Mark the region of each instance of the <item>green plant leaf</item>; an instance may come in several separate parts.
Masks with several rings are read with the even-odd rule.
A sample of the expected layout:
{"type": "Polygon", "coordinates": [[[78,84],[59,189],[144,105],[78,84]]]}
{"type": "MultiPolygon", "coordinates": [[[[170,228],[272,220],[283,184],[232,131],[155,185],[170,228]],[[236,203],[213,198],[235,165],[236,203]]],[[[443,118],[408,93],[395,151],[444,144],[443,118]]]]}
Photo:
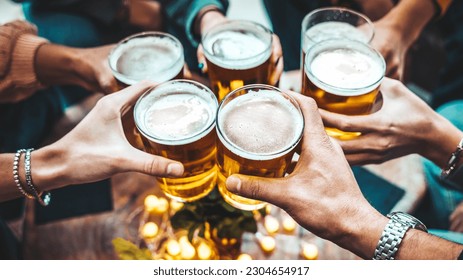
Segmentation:
{"type": "Polygon", "coordinates": [[[131,242],[122,238],[116,238],[112,240],[112,243],[117,254],[120,260],[152,260],[152,256],[149,250],[147,249],[142,249],[137,246],[131,242]]]}

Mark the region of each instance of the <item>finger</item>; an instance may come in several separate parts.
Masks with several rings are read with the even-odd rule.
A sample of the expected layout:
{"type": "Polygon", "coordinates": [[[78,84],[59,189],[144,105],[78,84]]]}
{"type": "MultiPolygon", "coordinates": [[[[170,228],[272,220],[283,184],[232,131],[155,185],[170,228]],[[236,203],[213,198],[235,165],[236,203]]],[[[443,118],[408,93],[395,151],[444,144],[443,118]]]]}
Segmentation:
{"type": "Polygon", "coordinates": [[[319,112],[323,120],[324,125],[327,127],[331,127],[339,129],[343,131],[350,132],[358,132],[365,133],[375,131],[375,127],[379,126],[375,118],[375,114],[355,116],[350,116],[342,114],[339,114],[320,109],[319,112]]]}
{"type": "Polygon", "coordinates": [[[463,232],[463,218],[460,216],[452,220],[449,228],[451,231],[458,232],[463,232]]]}
{"type": "Polygon", "coordinates": [[[280,79],[282,74],[284,70],[284,65],[283,56],[282,56],[277,59],[276,64],[271,74],[270,83],[272,85],[276,85],[280,79]]]}
{"type": "Polygon", "coordinates": [[[305,96],[299,93],[291,91],[287,91],[285,92],[295,99],[299,105],[303,114],[304,120],[304,125],[306,128],[304,134],[308,133],[309,134],[316,134],[325,135],[327,138],[324,128],[322,120],[318,111],[318,107],[314,99],[305,96]]]}
{"type": "Polygon", "coordinates": [[[105,77],[101,77],[100,80],[100,86],[104,94],[110,94],[115,92],[119,89],[118,88],[117,82],[113,75],[106,75],[105,77]]]}
{"type": "Polygon", "coordinates": [[[140,96],[144,93],[149,89],[156,85],[156,83],[149,81],[142,81],[126,88],[113,94],[105,96],[101,101],[109,103],[111,104],[104,104],[107,106],[115,106],[112,108],[119,108],[121,113],[126,112],[128,108],[133,106],[140,96]]]}
{"type": "Polygon", "coordinates": [[[140,172],[149,175],[163,177],[179,177],[183,175],[184,171],[183,165],[179,162],[175,161],[159,156],[152,155],[134,148],[130,146],[130,152],[127,153],[125,168],[127,172],[128,171],[140,172]]]}
{"type": "Polygon", "coordinates": [[[386,76],[392,79],[396,79],[398,80],[400,78],[398,70],[400,70],[399,69],[398,65],[397,65],[388,66],[388,67],[386,71],[386,76]]]}
{"type": "Polygon", "coordinates": [[[379,155],[367,153],[359,153],[357,154],[346,154],[345,156],[347,160],[351,166],[365,165],[370,164],[379,164],[388,160],[387,157],[384,157],[379,155]]]}
{"type": "Polygon", "coordinates": [[[285,184],[280,183],[282,179],[269,178],[250,176],[235,174],[226,179],[226,186],[229,191],[244,197],[265,201],[274,204],[278,205],[278,202],[281,197],[284,197],[284,193],[287,189],[281,187],[285,184]]]}
{"type": "Polygon", "coordinates": [[[345,154],[363,154],[380,155],[384,155],[386,151],[390,150],[392,146],[389,140],[389,138],[381,134],[373,133],[366,133],[368,134],[363,134],[355,138],[348,140],[338,140],[338,142],[342,148],[345,154]]]}
{"type": "Polygon", "coordinates": [[[202,44],[200,44],[197,49],[197,53],[198,65],[199,70],[204,74],[207,73],[208,70],[206,61],[204,53],[204,50],[202,44]]]}

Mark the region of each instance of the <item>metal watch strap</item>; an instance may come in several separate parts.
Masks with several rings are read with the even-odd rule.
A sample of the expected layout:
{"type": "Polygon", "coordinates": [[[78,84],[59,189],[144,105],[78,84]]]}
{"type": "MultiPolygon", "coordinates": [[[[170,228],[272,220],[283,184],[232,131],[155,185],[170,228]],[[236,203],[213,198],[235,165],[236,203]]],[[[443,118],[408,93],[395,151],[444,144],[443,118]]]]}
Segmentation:
{"type": "Polygon", "coordinates": [[[374,260],[393,260],[399,248],[399,246],[404,236],[407,231],[411,226],[411,225],[395,219],[391,218],[383,231],[382,235],[375,250],[374,260]]]}
{"type": "Polygon", "coordinates": [[[395,256],[406,233],[410,228],[414,228],[423,231],[427,232],[427,228],[421,221],[410,215],[406,213],[400,212],[394,212],[387,215],[390,219],[384,229],[380,239],[377,245],[373,259],[376,260],[394,260],[395,256]]]}

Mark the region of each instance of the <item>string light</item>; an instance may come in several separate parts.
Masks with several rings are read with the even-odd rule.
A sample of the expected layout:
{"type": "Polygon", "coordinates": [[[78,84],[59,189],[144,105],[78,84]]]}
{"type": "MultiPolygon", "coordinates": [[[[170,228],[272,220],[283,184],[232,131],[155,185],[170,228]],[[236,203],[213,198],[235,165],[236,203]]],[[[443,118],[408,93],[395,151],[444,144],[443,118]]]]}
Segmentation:
{"type": "Polygon", "coordinates": [[[314,244],[308,243],[304,243],[302,247],[302,255],[305,259],[310,260],[316,260],[318,257],[318,249],[314,244]]]}
{"type": "Polygon", "coordinates": [[[169,239],[171,240],[168,240],[166,245],[167,251],[168,254],[172,256],[176,256],[180,254],[181,250],[181,248],[177,240],[173,239],[169,239]]]}
{"type": "Polygon", "coordinates": [[[190,260],[194,258],[196,254],[196,250],[192,244],[189,241],[187,237],[188,236],[182,236],[181,238],[180,236],[179,242],[181,250],[181,258],[186,260],[190,260]]]}
{"type": "Polygon", "coordinates": [[[253,260],[253,258],[248,254],[242,253],[244,254],[240,254],[237,258],[237,260],[253,260]]]}
{"type": "Polygon", "coordinates": [[[142,229],[142,236],[145,238],[153,238],[158,234],[159,230],[159,229],[158,225],[152,222],[149,222],[145,224],[142,229]]]}
{"type": "Polygon", "coordinates": [[[297,226],[297,224],[290,216],[284,218],[282,224],[283,228],[286,232],[290,233],[294,232],[297,226]]]}
{"type": "Polygon", "coordinates": [[[264,220],[264,226],[268,233],[273,234],[277,233],[280,227],[278,220],[274,217],[269,215],[267,215],[264,220]]]}
{"type": "Polygon", "coordinates": [[[145,210],[149,212],[154,210],[157,206],[158,202],[158,197],[154,195],[149,195],[145,197],[144,202],[145,210]]]}
{"type": "Polygon", "coordinates": [[[273,252],[274,251],[276,246],[276,242],[274,238],[270,236],[263,236],[260,241],[260,245],[263,251],[267,253],[273,252]]]}
{"type": "Polygon", "coordinates": [[[205,242],[201,241],[198,246],[197,249],[198,256],[200,260],[210,260],[212,256],[213,253],[211,247],[207,244],[205,242]]]}

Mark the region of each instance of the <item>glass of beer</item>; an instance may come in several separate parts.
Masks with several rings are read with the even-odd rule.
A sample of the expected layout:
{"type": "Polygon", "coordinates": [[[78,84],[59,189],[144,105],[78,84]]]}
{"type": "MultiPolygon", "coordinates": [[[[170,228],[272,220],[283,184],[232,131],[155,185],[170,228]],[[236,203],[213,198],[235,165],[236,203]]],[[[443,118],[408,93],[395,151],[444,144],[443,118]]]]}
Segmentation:
{"type": "Polygon", "coordinates": [[[374,37],[374,26],[369,18],[362,14],[346,8],[338,7],[328,7],[314,10],[305,16],[302,22],[301,35],[301,63],[302,75],[304,75],[304,70],[305,56],[308,49],[318,42],[329,39],[338,39],[345,38],[360,41],[368,44],[374,37]]]}
{"type": "Polygon", "coordinates": [[[258,83],[263,84],[268,84],[273,67],[269,64],[272,51],[272,32],[260,24],[248,21],[236,20],[238,21],[230,21],[217,25],[205,34],[202,38],[202,43],[206,60],[211,87],[218,98],[219,102],[230,92],[245,85],[258,83]]]}
{"type": "MultiPolygon", "coordinates": [[[[363,115],[370,114],[379,92],[379,86],[385,74],[386,64],[381,54],[370,46],[362,42],[345,39],[321,41],[309,49],[306,56],[303,83],[303,90],[302,94],[314,98],[319,107],[328,111],[348,115],[363,115]]],[[[328,135],[344,140],[353,139],[361,134],[358,132],[346,132],[333,128],[326,128],[328,135]]]]}
{"type": "Polygon", "coordinates": [[[218,104],[216,97],[206,86],[190,80],[172,80],[159,85],[143,94],[135,105],[134,116],[136,126],[140,132],[144,147],[146,152],[182,162],[185,170],[182,178],[157,178],[161,188],[168,197],[183,202],[192,202],[205,196],[215,187],[217,171],[215,159],[216,153],[216,143],[215,120],[218,104]]]}
{"type": "MultiPolygon", "coordinates": [[[[119,90],[143,80],[148,80],[160,83],[174,79],[179,79],[183,78],[184,59],[184,53],[182,45],[179,40],[170,34],[159,32],[142,32],[128,37],[119,42],[113,49],[108,57],[109,65],[118,83],[119,90]]],[[[135,127],[132,108],[122,119],[124,131],[127,139],[132,146],[142,149],[143,145],[139,134],[135,127]]]]}
{"type": "Polygon", "coordinates": [[[224,198],[230,205],[243,210],[256,210],[264,207],[267,203],[242,197],[228,191],[226,187],[226,179],[233,174],[240,174],[274,178],[283,177],[290,164],[296,148],[302,137],[304,125],[303,116],[298,104],[293,98],[276,88],[268,85],[255,84],[242,87],[228,94],[221,103],[218,110],[216,122],[216,127],[218,138],[217,148],[218,180],[218,189],[224,198]]]}

